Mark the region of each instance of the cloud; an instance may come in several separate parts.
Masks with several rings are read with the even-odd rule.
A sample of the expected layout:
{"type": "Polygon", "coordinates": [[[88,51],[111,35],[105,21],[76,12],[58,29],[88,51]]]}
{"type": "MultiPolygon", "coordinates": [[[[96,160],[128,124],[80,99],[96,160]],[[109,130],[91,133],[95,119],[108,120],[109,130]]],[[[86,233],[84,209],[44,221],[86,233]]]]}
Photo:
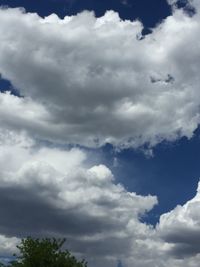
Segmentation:
{"type": "Polygon", "coordinates": [[[158,230],[163,239],[167,242],[173,245],[169,253],[178,258],[184,258],[190,256],[197,255],[195,254],[200,254],[200,219],[199,211],[200,205],[200,182],[199,184],[196,196],[192,200],[188,201],[185,205],[181,206],[177,206],[174,210],[161,216],[159,225],[158,226],[158,230]]]}
{"type": "Polygon", "coordinates": [[[128,0],[121,0],[122,5],[129,7],[130,5],[128,0]]]}
{"type": "Polygon", "coordinates": [[[199,11],[199,6],[198,1],[190,0],[168,0],[168,3],[171,5],[173,10],[175,10],[178,8],[176,7],[181,7],[182,9],[187,15],[192,16],[197,12],[197,8],[199,11]]]}
{"type": "Polygon", "coordinates": [[[9,79],[15,87],[19,88],[23,99],[16,99],[12,96],[1,94],[1,99],[7,99],[7,106],[3,109],[1,119],[8,124],[11,129],[27,132],[40,139],[84,145],[91,147],[100,146],[106,143],[110,143],[118,147],[138,147],[148,143],[151,147],[164,140],[175,140],[183,136],[191,138],[199,123],[199,77],[198,73],[199,65],[198,57],[199,53],[199,13],[190,18],[183,10],[177,10],[154,29],[152,33],[141,40],[137,39],[142,30],[142,24],[138,21],[121,21],[117,13],[110,11],[100,18],[96,18],[92,12],[84,12],[75,16],[66,17],[62,20],[53,14],[43,19],[36,14],[27,13],[19,9],[0,9],[0,31],[1,37],[0,60],[0,71],[3,77],[9,79]],[[9,109],[10,104],[19,112],[11,113],[9,109]],[[27,116],[22,110],[28,110],[27,116]]]}
{"type": "Polygon", "coordinates": [[[16,246],[19,242],[19,239],[18,239],[14,237],[7,237],[3,235],[0,235],[0,260],[2,256],[3,257],[5,258],[6,256],[10,257],[11,256],[13,252],[17,252],[16,250],[16,246]]]}
{"type": "MultiPolygon", "coordinates": [[[[117,182],[110,169],[102,164],[93,165],[86,151],[79,148],[68,148],[59,144],[79,144],[91,147],[99,146],[108,142],[118,147],[139,147],[148,142],[152,147],[162,140],[174,140],[183,136],[190,138],[199,123],[199,42],[199,16],[198,12],[192,17],[183,11],[175,8],[172,15],[155,28],[152,33],[139,41],[142,26],[139,21],[121,21],[114,11],[107,12],[102,18],[95,18],[94,13],[86,12],[61,20],[55,15],[43,18],[20,9],[0,9],[0,33],[1,37],[0,56],[0,71],[3,77],[9,79],[15,87],[19,88],[22,97],[0,92],[0,255],[7,255],[12,251],[20,238],[28,235],[39,236],[66,236],[68,248],[78,256],[87,258],[92,266],[104,266],[115,267],[118,259],[122,260],[124,266],[148,267],[153,266],[198,267],[200,258],[199,243],[200,218],[198,214],[199,204],[199,188],[195,197],[184,205],[162,215],[156,228],[140,221],[141,216],[153,208],[158,202],[156,196],[141,196],[127,190],[117,182]]],[[[194,7],[199,11],[199,3],[193,0],[194,7]]]]}
{"type": "Polygon", "coordinates": [[[68,149],[53,146],[49,147],[40,144],[23,134],[18,134],[8,131],[0,131],[0,212],[1,216],[0,225],[0,256],[8,256],[15,252],[15,246],[22,237],[30,235],[37,237],[48,236],[67,237],[67,248],[80,257],[87,258],[91,266],[104,266],[115,267],[118,259],[122,260],[124,266],[134,266],[138,267],[151,266],[166,267],[170,265],[178,267],[199,266],[199,236],[200,218],[198,214],[200,200],[198,187],[197,195],[183,206],[179,206],[170,212],[162,215],[156,228],[141,222],[140,218],[157,204],[157,198],[153,196],[141,196],[126,190],[122,185],[117,183],[110,169],[103,165],[88,165],[88,153],[78,148],[68,149]]]}
{"type": "MultiPolygon", "coordinates": [[[[96,264],[100,264],[104,261],[115,263],[119,256],[123,257],[130,255],[132,247],[138,248],[136,241],[138,239],[145,240],[150,228],[139,221],[140,216],[150,210],[157,202],[157,198],[152,196],[140,196],[127,191],[122,185],[116,183],[113,175],[109,169],[104,165],[91,166],[89,167],[84,163],[87,158],[87,153],[79,149],[64,150],[60,148],[46,147],[40,147],[32,140],[24,135],[20,135],[4,131],[0,135],[2,140],[8,140],[4,143],[1,143],[0,156],[0,212],[1,216],[0,225],[0,233],[7,238],[14,238],[14,241],[27,235],[38,236],[55,236],[66,237],[68,241],[68,248],[79,255],[86,257],[96,264]],[[5,138],[10,135],[12,138],[5,138]]],[[[0,251],[3,255],[5,248],[3,251],[0,245],[0,251]]],[[[12,248],[16,242],[12,243],[12,248]]]]}

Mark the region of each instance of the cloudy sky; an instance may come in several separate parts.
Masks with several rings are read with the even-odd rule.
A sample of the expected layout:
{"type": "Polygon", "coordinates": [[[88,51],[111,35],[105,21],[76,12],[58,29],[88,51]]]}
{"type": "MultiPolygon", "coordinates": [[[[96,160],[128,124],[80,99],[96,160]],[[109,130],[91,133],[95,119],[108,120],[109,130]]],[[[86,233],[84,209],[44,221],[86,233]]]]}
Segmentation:
{"type": "Polygon", "coordinates": [[[43,0],[0,0],[0,217],[0,259],[10,258],[20,238],[28,236],[39,237],[66,237],[68,249],[78,257],[87,259],[90,267],[198,267],[200,259],[200,169],[199,164],[200,148],[200,75],[200,4],[198,0],[43,0]]]}

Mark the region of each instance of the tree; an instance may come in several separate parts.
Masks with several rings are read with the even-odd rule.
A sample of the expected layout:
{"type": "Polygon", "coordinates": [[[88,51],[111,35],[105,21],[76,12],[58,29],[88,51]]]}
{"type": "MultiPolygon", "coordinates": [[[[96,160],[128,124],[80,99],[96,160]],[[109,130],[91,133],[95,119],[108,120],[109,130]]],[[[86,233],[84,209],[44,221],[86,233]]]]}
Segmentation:
{"type": "Polygon", "coordinates": [[[21,244],[16,247],[20,250],[20,254],[15,261],[10,263],[9,267],[87,267],[87,263],[83,260],[79,261],[67,250],[60,250],[66,239],[52,239],[48,238],[40,239],[34,239],[29,237],[21,240],[21,244]]]}

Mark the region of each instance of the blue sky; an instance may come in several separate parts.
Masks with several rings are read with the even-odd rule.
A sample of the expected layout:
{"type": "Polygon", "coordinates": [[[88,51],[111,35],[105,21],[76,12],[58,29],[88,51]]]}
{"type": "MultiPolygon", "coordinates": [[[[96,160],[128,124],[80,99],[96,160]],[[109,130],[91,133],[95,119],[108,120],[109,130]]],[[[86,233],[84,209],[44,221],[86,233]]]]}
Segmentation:
{"type": "Polygon", "coordinates": [[[132,0],[123,1],[117,0],[89,0],[5,1],[1,0],[0,31],[2,42],[0,49],[0,91],[1,115],[0,138],[1,151],[0,158],[1,199],[0,210],[3,219],[0,223],[0,255],[6,257],[12,252],[19,238],[30,234],[34,236],[65,235],[69,241],[68,247],[76,254],[87,258],[91,266],[137,266],[166,266],[170,264],[176,267],[198,266],[200,252],[196,238],[200,235],[200,218],[196,215],[200,209],[198,184],[200,175],[199,161],[200,151],[199,126],[200,118],[198,63],[199,46],[198,33],[200,7],[198,1],[132,0]],[[37,221],[36,225],[31,223],[29,210],[33,210],[33,220],[37,221]],[[8,249],[2,248],[1,243],[7,242],[8,249]],[[146,258],[141,261],[141,257],[145,252],[146,258]]]}

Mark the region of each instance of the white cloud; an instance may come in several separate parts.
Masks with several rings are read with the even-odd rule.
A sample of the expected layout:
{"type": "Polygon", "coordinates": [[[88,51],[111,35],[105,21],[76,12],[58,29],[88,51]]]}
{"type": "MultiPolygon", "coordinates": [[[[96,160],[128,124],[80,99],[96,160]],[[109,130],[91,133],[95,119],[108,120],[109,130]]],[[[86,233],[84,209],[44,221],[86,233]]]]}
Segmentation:
{"type": "Polygon", "coordinates": [[[116,183],[115,178],[110,170],[104,165],[89,166],[84,163],[87,159],[87,153],[77,148],[69,149],[64,149],[40,145],[26,136],[7,131],[1,131],[0,138],[0,212],[1,216],[0,225],[0,255],[7,256],[11,255],[19,238],[30,235],[35,236],[49,236],[66,237],[68,249],[77,255],[86,258],[92,266],[104,266],[115,267],[117,259],[121,259],[126,266],[134,266],[138,267],[153,266],[166,267],[170,265],[177,267],[198,267],[199,261],[199,244],[200,218],[198,214],[200,200],[198,188],[197,195],[183,206],[179,206],[167,214],[163,214],[158,225],[155,229],[151,226],[140,222],[140,218],[143,214],[152,209],[157,202],[157,198],[152,196],[140,196],[133,192],[129,192],[121,185],[116,183]]]}
{"type": "Polygon", "coordinates": [[[159,233],[166,242],[172,244],[170,251],[171,254],[178,258],[183,258],[195,255],[200,254],[200,217],[199,213],[200,205],[200,182],[199,184],[196,196],[192,200],[188,201],[185,205],[181,206],[177,206],[174,210],[161,216],[160,221],[158,228],[159,233]]]}
{"type": "Polygon", "coordinates": [[[151,227],[139,222],[139,217],[154,206],[157,202],[156,197],[148,196],[139,196],[124,189],[122,185],[116,183],[111,171],[104,165],[85,167],[83,162],[86,158],[86,153],[78,149],[65,150],[43,147],[39,148],[25,136],[20,136],[7,132],[5,136],[12,136],[5,144],[1,143],[0,165],[1,169],[0,178],[0,212],[1,216],[0,225],[0,232],[2,236],[0,240],[0,255],[11,255],[19,238],[27,235],[38,236],[63,236],[67,237],[69,249],[81,257],[87,258],[92,266],[115,266],[117,259],[131,259],[131,257],[140,261],[140,254],[149,250],[149,246],[157,246],[151,227]],[[5,241],[7,245],[3,245],[5,241]]]}
{"type": "Polygon", "coordinates": [[[54,14],[43,19],[36,14],[25,13],[18,9],[1,9],[0,14],[0,31],[1,37],[0,60],[0,72],[16,86],[25,97],[24,100],[1,94],[1,98],[4,106],[1,118],[12,128],[28,132],[37,137],[57,142],[74,143],[89,146],[98,146],[108,142],[118,146],[129,146],[138,147],[147,142],[152,146],[163,140],[174,140],[183,136],[191,137],[199,122],[199,63],[197,59],[199,55],[199,13],[191,18],[181,10],[177,10],[153,30],[152,34],[139,41],[137,37],[143,28],[139,21],[121,21],[117,13],[110,11],[100,18],[96,18],[92,13],[86,12],[61,20],[54,14]],[[9,107],[10,103],[17,112],[11,113],[9,107]],[[7,98],[8,104],[4,103],[7,98]]]}
{"type": "MultiPolygon", "coordinates": [[[[38,236],[65,236],[68,241],[68,247],[74,252],[86,257],[97,265],[101,266],[102,262],[106,262],[113,266],[118,258],[128,256],[132,253],[132,248],[138,250],[137,240],[145,241],[152,229],[138,220],[140,216],[151,209],[157,202],[157,198],[152,196],[140,196],[125,190],[123,186],[115,182],[115,179],[111,172],[106,166],[102,165],[87,167],[84,162],[87,157],[87,153],[79,149],[64,150],[60,148],[40,147],[32,140],[24,135],[18,135],[8,132],[1,132],[1,139],[9,141],[0,144],[0,212],[1,216],[0,225],[0,233],[4,236],[14,237],[18,238],[29,235],[38,236]],[[7,140],[6,136],[13,137],[7,140]]],[[[3,255],[5,250],[1,250],[3,255]]]]}
{"type": "Polygon", "coordinates": [[[7,237],[3,235],[0,235],[0,258],[3,257],[9,256],[8,257],[12,256],[13,251],[14,252],[17,252],[16,245],[20,244],[19,243],[19,239],[18,239],[15,237],[7,237]]]}
{"type": "MultiPolygon", "coordinates": [[[[108,12],[101,18],[95,18],[93,14],[87,12],[60,20],[55,14],[44,19],[35,14],[26,13],[18,9],[1,9],[0,14],[0,33],[1,37],[0,56],[0,72],[16,86],[24,97],[19,98],[8,93],[0,93],[0,254],[8,255],[14,248],[18,238],[32,234],[34,236],[67,236],[68,248],[79,255],[87,258],[92,266],[104,266],[115,267],[117,259],[122,259],[125,266],[146,267],[199,267],[199,236],[200,218],[198,214],[199,204],[199,188],[196,196],[184,205],[177,207],[169,213],[162,215],[156,229],[139,221],[140,216],[153,208],[158,198],[151,196],[140,196],[133,192],[129,192],[121,185],[117,183],[111,171],[104,165],[87,166],[88,154],[79,148],[67,149],[55,146],[50,147],[40,140],[96,146],[109,142],[117,146],[130,146],[137,147],[149,141],[152,146],[163,140],[173,140],[182,136],[191,137],[199,122],[199,46],[199,14],[189,18],[182,10],[177,10],[144,39],[139,41],[137,37],[143,28],[140,22],[121,21],[115,12],[108,12]]],[[[197,10],[199,6],[198,1],[192,1],[197,10]]]]}

